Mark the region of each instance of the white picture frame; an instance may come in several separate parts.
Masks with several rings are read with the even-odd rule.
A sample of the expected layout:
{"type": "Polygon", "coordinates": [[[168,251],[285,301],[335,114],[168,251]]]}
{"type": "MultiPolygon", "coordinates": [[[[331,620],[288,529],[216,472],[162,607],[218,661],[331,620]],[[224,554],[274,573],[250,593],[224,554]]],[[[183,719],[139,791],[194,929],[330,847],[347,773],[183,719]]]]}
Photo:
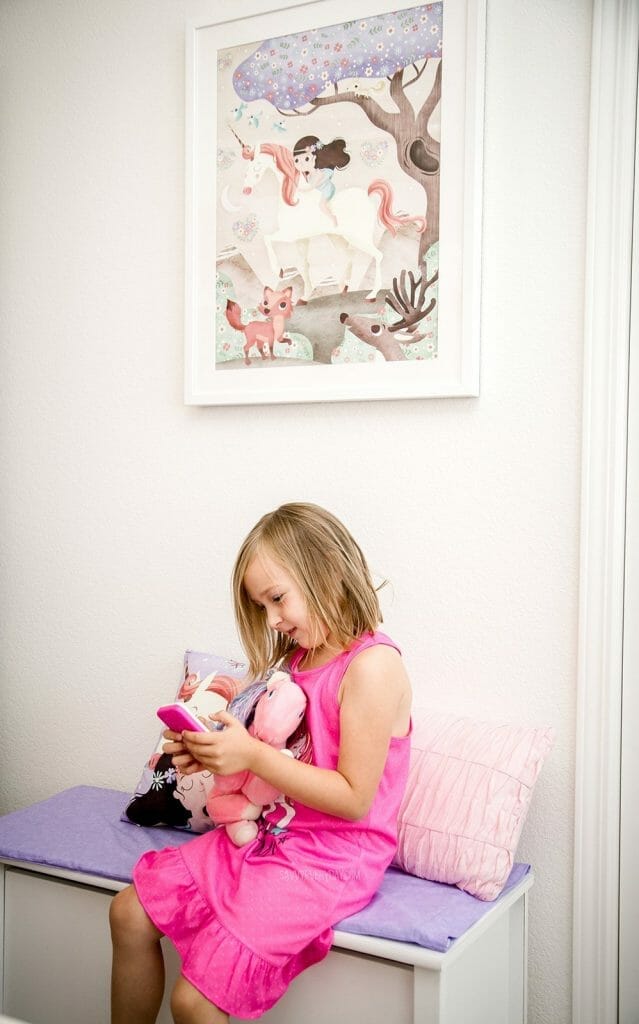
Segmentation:
{"type": "MultiPolygon", "coordinates": [[[[408,5],[399,11],[384,0],[348,0],[346,20],[341,0],[318,0],[245,18],[197,21],[187,28],[185,355],[185,403],[196,405],[231,405],[466,396],[479,395],[481,225],[485,0],[441,0],[440,4],[408,5]],[[269,218],[300,216],[307,198],[284,205],[273,166],[272,192],[259,198],[260,183],[248,195],[260,215],[244,205],[246,173],[259,165],[244,158],[247,151],[258,155],[277,129],[288,143],[297,135],[325,137],[340,130],[353,154],[348,173],[356,186],[368,174],[395,182],[400,213],[416,222],[384,233],[381,266],[390,266],[381,291],[375,289],[377,259],[362,255],[361,288],[341,290],[359,256],[334,213],[341,192],[353,209],[357,188],[343,189],[340,169],[335,171],[336,195],[324,209],[336,224],[323,237],[272,246],[268,264],[269,218]],[[430,45],[428,30],[436,37],[438,9],[442,17],[443,59],[428,57],[404,67],[402,101],[415,81],[427,100],[437,67],[441,63],[441,98],[430,114],[429,129],[438,140],[439,218],[438,245],[410,267],[409,246],[421,246],[416,227],[421,212],[432,234],[428,199],[419,209],[418,186],[399,166],[395,139],[367,119],[373,103],[393,112],[392,76],[364,62],[386,58],[387,36],[419,24],[419,47],[430,45]],[[235,82],[243,76],[242,88],[265,93],[263,59],[283,82],[282,45],[296,47],[292,89],[300,88],[299,61],[314,52],[302,40],[326,49],[328,79],[315,100],[283,109],[279,95],[246,100],[235,92],[235,82]],[[403,345],[397,358],[396,315],[384,301],[392,277],[400,303],[425,276],[436,251],[438,278],[421,300],[422,315],[432,294],[436,305],[411,335],[402,330],[400,338],[418,338],[423,356],[411,357],[419,346],[403,345]],[[291,297],[292,309],[282,300],[282,318],[255,332],[261,340],[270,330],[276,339],[272,354],[263,340],[264,359],[256,346],[240,354],[238,346],[249,339],[227,316],[228,302],[235,303],[243,325],[252,318],[259,323],[271,312],[267,303],[257,312],[264,286],[270,287],[268,298],[291,297]],[[356,75],[336,77],[336,38],[345,40],[359,56],[356,75]],[[385,353],[365,343],[372,329],[389,339],[385,353]],[[225,346],[237,354],[224,363],[217,335],[225,332],[232,342],[225,346]],[[334,266],[341,277],[322,279],[318,287],[312,275],[334,266]],[[339,97],[318,110],[322,96],[339,97]],[[259,48],[271,40],[271,58],[259,48]],[[352,348],[363,361],[348,362],[352,348]],[[375,50],[369,36],[377,31],[375,50]],[[381,327],[369,322],[379,315],[381,327]]],[[[310,233],[310,213],[304,212],[303,230],[310,233]]],[[[323,202],[317,187],[310,198],[323,202]]]]}

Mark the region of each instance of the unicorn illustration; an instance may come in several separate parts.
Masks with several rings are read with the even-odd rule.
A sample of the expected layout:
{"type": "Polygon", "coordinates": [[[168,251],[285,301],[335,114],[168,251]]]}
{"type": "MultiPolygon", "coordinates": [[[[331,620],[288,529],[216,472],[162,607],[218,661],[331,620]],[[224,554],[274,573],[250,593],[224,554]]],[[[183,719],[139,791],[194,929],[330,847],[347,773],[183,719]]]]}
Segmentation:
{"type": "Polygon", "coordinates": [[[297,268],[303,279],[303,292],[298,304],[308,301],[313,291],[308,256],[309,244],[313,238],[328,236],[345,254],[344,268],[340,287],[342,291],[354,290],[370,263],[374,261],[374,283],[366,299],[373,301],[382,286],[381,270],[382,254],[379,243],[385,229],[395,235],[400,227],[413,223],[421,234],[426,228],[425,218],[417,216],[406,216],[393,212],[393,191],[389,181],[377,178],[366,188],[348,187],[336,192],[330,199],[330,209],[327,213],[326,196],[316,187],[304,192],[299,188],[300,174],[291,149],[275,143],[262,143],[257,151],[241,142],[238,136],[233,133],[242,146],[242,155],[248,165],[243,187],[244,195],[249,196],[266,172],[276,175],[279,185],[276,231],[263,237],[273,274],[279,275],[281,268],[274,246],[280,243],[297,244],[298,257],[297,268]]]}

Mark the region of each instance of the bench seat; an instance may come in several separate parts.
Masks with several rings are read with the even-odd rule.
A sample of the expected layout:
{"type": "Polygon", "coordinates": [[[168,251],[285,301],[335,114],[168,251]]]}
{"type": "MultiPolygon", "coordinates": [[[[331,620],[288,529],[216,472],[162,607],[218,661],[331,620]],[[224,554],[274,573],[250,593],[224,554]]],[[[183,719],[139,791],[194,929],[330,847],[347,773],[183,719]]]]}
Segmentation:
{"type": "MultiPolygon", "coordinates": [[[[298,1019],[369,1024],[393,1022],[411,1024],[518,1024],[525,1021],[526,904],[533,877],[528,865],[517,864],[499,900],[485,903],[451,886],[425,881],[390,867],[377,894],[365,909],[336,925],[333,947],[325,962],[302,974],[278,1005],[261,1019],[280,1023],[298,1019]],[[478,994],[490,976],[495,987],[488,1000],[478,994]]],[[[107,912],[110,896],[129,883],[135,862],[143,852],[193,841],[191,833],[165,828],[141,828],[119,819],[130,795],[109,789],[79,786],[0,819],[0,863],[4,877],[0,897],[4,913],[4,948],[0,962],[4,977],[2,1011],[35,1024],[73,1024],[74,1019],[107,1024],[109,953],[107,912]],[[49,962],[55,944],[56,974],[47,988],[33,959],[39,948],[49,962]],[[78,987],[77,956],[85,957],[89,941],[99,950],[82,976],[86,991],[69,997],[78,987]],[[29,953],[29,970],[19,960],[29,953]],[[74,1004],[81,1008],[77,1019],[72,1016],[74,1004]],[[87,997],[95,1004],[87,1016],[87,997]]],[[[178,955],[169,947],[169,973],[179,971],[178,955]]],[[[171,1021],[166,1007],[158,1022],[171,1021]]]]}

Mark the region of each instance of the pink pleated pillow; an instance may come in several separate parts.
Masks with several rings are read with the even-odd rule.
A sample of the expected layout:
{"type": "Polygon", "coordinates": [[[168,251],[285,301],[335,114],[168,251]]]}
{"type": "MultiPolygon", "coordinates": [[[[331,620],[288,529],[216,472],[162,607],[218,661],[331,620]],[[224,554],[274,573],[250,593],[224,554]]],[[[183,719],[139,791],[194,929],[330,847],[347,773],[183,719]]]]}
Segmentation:
{"type": "Polygon", "coordinates": [[[547,727],[531,727],[489,723],[448,715],[417,712],[414,716],[409,781],[399,814],[396,865],[411,874],[434,881],[452,884],[483,900],[493,900],[499,895],[509,876],[536,780],[554,741],[554,729],[547,727]]]}

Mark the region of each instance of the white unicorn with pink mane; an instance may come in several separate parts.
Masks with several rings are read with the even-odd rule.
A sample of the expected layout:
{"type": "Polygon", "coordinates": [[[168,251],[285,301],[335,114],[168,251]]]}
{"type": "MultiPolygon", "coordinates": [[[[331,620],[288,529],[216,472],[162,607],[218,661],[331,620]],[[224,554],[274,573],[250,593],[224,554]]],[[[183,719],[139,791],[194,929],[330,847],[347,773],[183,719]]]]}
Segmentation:
{"type": "Polygon", "coordinates": [[[366,299],[373,301],[382,286],[381,270],[382,254],[378,244],[385,229],[395,235],[399,227],[413,223],[421,234],[427,226],[424,217],[400,215],[392,211],[393,191],[389,181],[377,178],[367,188],[349,187],[337,191],[329,204],[335,220],[322,208],[320,191],[316,188],[304,189],[304,182],[295,166],[293,153],[285,147],[274,143],[262,143],[258,152],[242,143],[242,156],[249,162],[242,191],[249,196],[266,171],[274,173],[281,183],[278,196],[277,231],[263,236],[271,268],[276,275],[281,272],[281,264],[273,247],[279,243],[297,244],[299,259],[297,266],[304,283],[303,293],[298,302],[307,302],[313,292],[307,251],[312,238],[326,236],[346,251],[346,258],[340,287],[342,291],[355,290],[372,259],[375,265],[374,283],[366,299]]]}

